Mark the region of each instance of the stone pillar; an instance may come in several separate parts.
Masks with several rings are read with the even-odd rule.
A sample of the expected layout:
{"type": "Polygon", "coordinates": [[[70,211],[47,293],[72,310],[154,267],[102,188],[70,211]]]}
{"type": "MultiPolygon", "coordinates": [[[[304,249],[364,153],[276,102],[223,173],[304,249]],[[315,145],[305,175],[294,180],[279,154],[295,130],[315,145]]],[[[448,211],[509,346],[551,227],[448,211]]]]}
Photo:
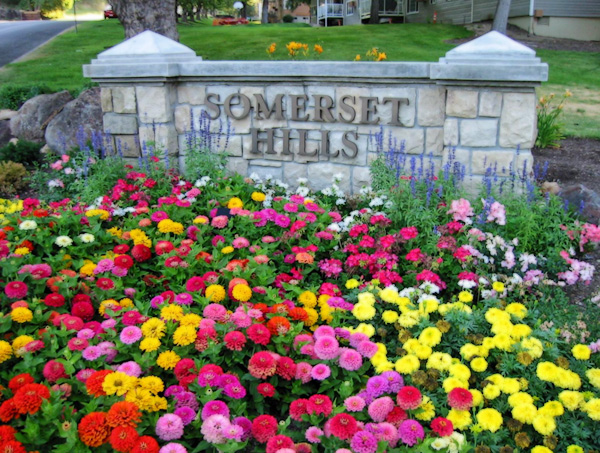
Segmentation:
{"type": "Polygon", "coordinates": [[[431,78],[446,87],[446,106],[444,128],[444,162],[454,159],[464,166],[466,175],[473,185],[479,184],[486,174],[508,177],[530,173],[533,165],[531,149],[534,145],[537,133],[536,97],[535,88],[542,81],[547,80],[547,66],[536,57],[534,51],[499,33],[494,31],[449,51],[431,70],[431,78]]]}

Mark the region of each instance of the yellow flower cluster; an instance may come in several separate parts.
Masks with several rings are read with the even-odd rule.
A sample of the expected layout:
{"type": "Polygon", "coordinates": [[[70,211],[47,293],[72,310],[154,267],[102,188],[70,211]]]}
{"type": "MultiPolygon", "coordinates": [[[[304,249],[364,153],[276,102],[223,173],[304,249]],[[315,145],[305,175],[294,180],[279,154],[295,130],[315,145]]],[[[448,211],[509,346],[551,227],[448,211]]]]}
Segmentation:
{"type": "Polygon", "coordinates": [[[101,209],[92,209],[85,212],[85,216],[89,218],[98,216],[102,220],[106,220],[108,219],[110,214],[108,211],[101,209]]]}
{"type": "Polygon", "coordinates": [[[7,341],[1,340],[0,341],[0,363],[2,363],[6,361],[11,358],[13,354],[13,350],[11,346],[7,341]]]}
{"type": "Polygon", "coordinates": [[[219,303],[225,298],[226,294],[225,289],[220,285],[216,285],[214,284],[207,287],[205,291],[205,296],[213,303],[219,303]]]}
{"type": "Polygon", "coordinates": [[[159,340],[165,335],[166,329],[166,325],[161,319],[155,318],[150,318],[142,324],[141,328],[144,338],[151,338],[159,340]]]}
{"type": "Polygon", "coordinates": [[[113,227],[105,231],[109,232],[108,233],[115,237],[121,238],[123,233],[122,229],[121,229],[117,227],[113,227]]]}
{"type": "Polygon", "coordinates": [[[555,386],[572,390],[578,390],[581,386],[581,380],[578,374],[572,371],[557,366],[551,362],[540,362],[537,366],[536,373],[538,378],[544,381],[553,383],[555,386]]]}
{"type": "MultiPolygon", "coordinates": [[[[375,61],[379,61],[386,60],[387,56],[385,52],[380,52],[378,48],[374,47],[372,48],[366,52],[366,56],[370,58],[371,60],[375,61]]],[[[357,56],[357,60],[360,60],[360,56],[358,54],[357,56]]]]}
{"type": "Polygon", "coordinates": [[[134,245],[144,245],[148,247],[149,247],[153,246],[151,241],[148,237],[142,230],[138,229],[135,229],[129,232],[130,236],[134,243],[134,245]]]}
{"type": "Polygon", "coordinates": [[[33,315],[32,311],[28,308],[24,307],[17,307],[11,311],[10,316],[13,321],[21,324],[27,322],[31,321],[33,319],[33,315]]]}
{"type": "Polygon", "coordinates": [[[157,365],[166,370],[173,369],[181,359],[181,357],[173,351],[165,351],[160,353],[156,361],[157,365]]]}
{"type": "Polygon", "coordinates": [[[135,388],[137,382],[137,378],[133,376],[128,375],[122,372],[115,372],[107,375],[104,379],[102,385],[104,392],[108,395],[114,395],[121,396],[125,394],[129,391],[135,388]]]}
{"type": "Polygon", "coordinates": [[[173,335],[173,340],[176,346],[186,346],[191,344],[195,342],[197,335],[196,329],[192,326],[187,326],[183,325],[178,327],[175,331],[173,335]]]}
{"type": "Polygon", "coordinates": [[[181,306],[173,304],[166,304],[161,310],[161,319],[168,321],[179,321],[184,315],[183,309],[181,306]]]}
{"type": "Polygon", "coordinates": [[[591,351],[589,347],[587,345],[581,344],[576,344],[572,349],[572,353],[575,359],[580,360],[589,360],[591,355],[591,351]]]}
{"type": "Polygon", "coordinates": [[[286,45],[286,47],[289,53],[289,55],[293,57],[297,55],[301,50],[305,56],[306,55],[308,51],[308,44],[297,42],[292,41],[286,45]]]}
{"type": "Polygon", "coordinates": [[[251,199],[256,202],[262,203],[266,199],[266,195],[264,193],[260,192],[253,192],[251,195],[251,199]]]}
{"type": "Polygon", "coordinates": [[[23,200],[14,200],[0,199],[0,220],[2,220],[1,224],[8,223],[2,219],[4,219],[6,214],[12,214],[19,211],[23,211],[23,200]]]}
{"type": "Polygon", "coordinates": [[[12,347],[14,354],[18,357],[22,356],[25,352],[24,348],[28,344],[34,340],[34,338],[30,336],[26,335],[21,335],[14,339],[12,343],[12,347]]]}
{"type": "Polygon", "coordinates": [[[232,290],[232,294],[234,298],[240,301],[245,302],[251,299],[252,295],[252,291],[250,287],[248,285],[242,284],[236,284],[232,290]]]}
{"type": "Polygon", "coordinates": [[[136,386],[127,392],[125,399],[126,401],[135,403],[142,411],[155,412],[161,410],[166,410],[168,406],[167,401],[164,397],[157,396],[160,392],[164,391],[164,383],[159,377],[153,376],[148,376],[137,379],[136,386]]]}
{"type": "Polygon", "coordinates": [[[227,208],[231,209],[238,208],[243,208],[244,204],[243,202],[240,198],[236,197],[232,197],[228,202],[227,204],[227,208]]]}
{"type": "Polygon", "coordinates": [[[184,229],[183,225],[181,223],[172,221],[171,219],[163,219],[157,224],[158,230],[162,233],[173,233],[178,235],[183,233],[184,229]]]}
{"type": "Polygon", "coordinates": [[[276,43],[271,43],[271,44],[266,50],[266,52],[270,55],[272,55],[276,50],[276,43]]]}

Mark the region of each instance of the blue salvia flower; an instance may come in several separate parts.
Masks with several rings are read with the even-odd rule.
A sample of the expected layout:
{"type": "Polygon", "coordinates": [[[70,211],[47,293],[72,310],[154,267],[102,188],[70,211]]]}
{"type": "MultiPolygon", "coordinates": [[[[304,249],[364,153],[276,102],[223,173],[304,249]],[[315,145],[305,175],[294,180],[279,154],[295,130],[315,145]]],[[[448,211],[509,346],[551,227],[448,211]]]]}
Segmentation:
{"type": "Polygon", "coordinates": [[[583,198],[580,202],[579,213],[581,215],[583,214],[585,207],[585,201],[583,198]]]}

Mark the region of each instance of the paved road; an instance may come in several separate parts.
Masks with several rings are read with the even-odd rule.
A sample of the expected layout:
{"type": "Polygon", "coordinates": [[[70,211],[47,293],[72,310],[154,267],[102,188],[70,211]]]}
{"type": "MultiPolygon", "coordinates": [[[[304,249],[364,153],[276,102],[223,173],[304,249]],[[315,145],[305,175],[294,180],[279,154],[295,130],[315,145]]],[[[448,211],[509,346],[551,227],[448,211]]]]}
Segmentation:
{"type": "Polygon", "coordinates": [[[56,35],[75,24],[73,21],[22,21],[0,22],[0,67],[17,59],[49,40],[56,35]]]}

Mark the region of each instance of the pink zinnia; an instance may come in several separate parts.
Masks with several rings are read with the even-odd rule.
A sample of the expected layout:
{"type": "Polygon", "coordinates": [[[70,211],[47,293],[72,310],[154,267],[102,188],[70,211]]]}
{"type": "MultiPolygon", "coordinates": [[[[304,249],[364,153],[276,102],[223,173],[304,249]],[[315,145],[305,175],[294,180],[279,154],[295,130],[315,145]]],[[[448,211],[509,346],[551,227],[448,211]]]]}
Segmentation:
{"type": "Polygon", "coordinates": [[[311,443],[315,444],[316,443],[321,443],[320,437],[324,435],[324,431],[319,428],[315,426],[310,426],[306,431],[305,436],[307,440],[311,443]]]}
{"type": "Polygon", "coordinates": [[[211,225],[216,228],[221,229],[226,227],[228,223],[228,219],[227,216],[222,215],[220,216],[214,217],[211,222],[211,225]]]}
{"type": "Polygon", "coordinates": [[[81,351],[87,347],[88,347],[89,343],[86,339],[76,338],[76,337],[70,339],[67,345],[68,345],[69,350],[74,351],[81,351]]]}
{"type": "Polygon", "coordinates": [[[366,431],[362,430],[355,433],[352,439],[350,444],[353,451],[357,453],[376,453],[378,446],[378,442],[374,435],[366,431]]]}
{"type": "Polygon", "coordinates": [[[142,370],[140,366],[137,362],[133,361],[128,361],[118,366],[117,371],[122,372],[130,376],[137,377],[141,376],[142,370]]]}
{"type": "Polygon", "coordinates": [[[317,338],[314,347],[314,351],[316,356],[320,359],[325,360],[329,360],[338,357],[339,353],[339,344],[337,340],[332,336],[324,336],[317,338]]]}
{"type": "Polygon", "coordinates": [[[187,453],[188,451],[184,446],[178,443],[171,442],[163,446],[159,451],[159,453],[187,453]]]}
{"type": "Polygon", "coordinates": [[[237,249],[244,248],[248,247],[250,245],[249,240],[243,237],[239,237],[235,239],[234,239],[232,243],[233,247],[237,249]]]}
{"type": "Polygon", "coordinates": [[[43,369],[43,373],[44,377],[49,383],[53,383],[62,378],[67,378],[68,376],[65,371],[64,365],[56,360],[51,360],[47,362],[43,369]]]}
{"type": "Polygon", "coordinates": [[[389,396],[385,396],[374,400],[369,406],[368,409],[369,416],[376,422],[381,422],[385,421],[388,414],[393,410],[394,406],[394,402],[389,396]]]}
{"type": "Polygon", "coordinates": [[[96,346],[88,346],[87,348],[83,350],[82,355],[82,356],[85,360],[92,361],[98,359],[102,354],[101,349],[96,346]]]}
{"type": "Polygon", "coordinates": [[[353,396],[346,398],[344,401],[344,405],[347,410],[351,412],[359,412],[363,410],[366,405],[364,399],[359,396],[353,396]]]}
{"type": "Polygon", "coordinates": [[[201,414],[202,419],[205,420],[214,415],[221,415],[227,418],[229,417],[230,412],[227,404],[222,401],[218,400],[213,400],[206,404],[203,408],[201,414]]]}
{"type": "Polygon", "coordinates": [[[312,378],[311,375],[312,369],[312,365],[306,362],[298,362],[296,368],[296,372],[295,379],[299,379],[303,382],[301,383],[305,383],[309,382],[312,378]]]}
{"type": "Polygon", "coordinates": [[[357,347],[357,351],[364,357],[368,358],[372,358],[377,352],[378,351],[378,347],[376,343],[369,341],[371,340],[366,340],[361,342],[360,342],[357,347]]]}
{"type": "Polygon", "coordinates": [[[335,337],[335,331],[332,327],[328,326],[319,326],[315,331],[313,335],[315,339],[317,339],[324,336],[335,337]]]}
{"type": "Polygon", "coordinates": [[[416,387],[410,386],[405,386],[398,392],[397,397],[397,402],[400,407],[405,410],[414,409],[418,408],[422,401],[422,396],[420,391],[416,387]]]}
{"type": "Polygon", "coordinates": [[[9,283],[5,286],[4,290],[7,297],[12,298],[19,299],[23,298],[27,295],[28,287],[26,283],[19,281],[14,281],[9,283]]]}
{"type": "Polygon", "coordinates": [[[311,373],[311,377],[317,380],[322,381],[326,379],[330,376],[331,372],[330,367],[325,364],[322,363],[315,365],[312,369],[311,373]]]}
{"type": "Polygon", "coordinates": [[[451,209],[446,213],[453,214],[453,221],[462,221],[467,224],[473,223],[470,217],[474,215],[474,213],[469,201],[462,198],[458,200],[453,200],[451,203],[451,209]]]}
{"type": "Polygon", "coordinates": [[[158,419],[156,426],[155,431],[161,440],[173,440],[181,438],[183,435],[184,429],[184,425],[182,419],[178,416],[174,414],[166,414],[158,419]]]}
{"type": "Polygon", "coordinates": [[[131,344],[135,343],[141,339],[142,333],[141,329],[136,326],[127,326],[121,331],[119,339],[122,343],[127,344],[131,344]]]}
{"type": "Polygon", "coordinates": [[[211,319],[218,322],[222,322],[226,320],[228,315],[227,310],[223,305],[213,303],[206,306],[203,311],[203,316],[206,318],[211,319]]]}
{"type": "Polygon", "coordinates": [[[205,440],[211,443],[224,443],[226,439],[224,435],[224,431],[228,429],[231,424],[227,418],[218,414],[216,414],[206,419],[202,425],[201,430],[205,440]]]}
{"type": "Polygon", "coordinates": [[[151,216],[151,220],[158,223],[159,222],[162,220],[170,218],[169,217],[169,215],[164,211],[155,211],[151,216]]]}
{"type": "Polygon", "coordinates": [[[459,410],[470,410],[473,403],[473,395],[469,390],[458,387],[456,387],[449,392],[447,397],[449,405],[453,408],[459,410]]]}
{"type": "Polygon", "coordinates": [[[340,367],[346,370],[351,371],[355,371],[361,368],[363,364],[362,360],[362,356],[356,351],[352,349],[348,348],[344,348],[339,357],[338,362],[340,367]]]}
{"type": "Polygon", "coordinates": [[[411,419],[403,421],[399,428],[398,433],[400,440],[406,444],[412,446],[416,444],[419,440],[424,438],[424,430],[420,423],[411,419]]]}

